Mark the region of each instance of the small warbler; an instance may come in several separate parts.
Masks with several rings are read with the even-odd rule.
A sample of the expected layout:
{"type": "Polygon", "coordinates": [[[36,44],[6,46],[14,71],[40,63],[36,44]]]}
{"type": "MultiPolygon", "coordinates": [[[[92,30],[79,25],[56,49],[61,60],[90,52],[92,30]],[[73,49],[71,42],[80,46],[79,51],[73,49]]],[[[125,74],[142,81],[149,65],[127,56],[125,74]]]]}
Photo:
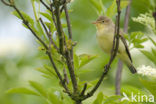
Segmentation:
{"type": "MultiPolygon", "coordinates": [[[[95,24],[97,29],[97,33],[96,36],[99,44],[103,51],[109,54],[110,54],[112,49],[114,36],[115,26],[115,25],[111,19],[105,16],[101,16],[94,22],[92,23],[95,24]]],[[[118,50],[117,55],[122,61],[123,62],[125,63],[133,74],[137,72],[134,66],[133,66],[131,57],[126,41],[123,36],[125,34],[120,30],[119,46],[118,50]]]]}

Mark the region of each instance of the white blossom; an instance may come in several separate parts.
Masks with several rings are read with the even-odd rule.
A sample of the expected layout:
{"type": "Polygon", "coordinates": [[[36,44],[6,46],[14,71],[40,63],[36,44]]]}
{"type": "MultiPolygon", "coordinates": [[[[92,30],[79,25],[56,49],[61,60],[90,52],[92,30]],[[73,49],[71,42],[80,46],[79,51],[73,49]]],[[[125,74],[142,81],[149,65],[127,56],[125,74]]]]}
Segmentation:
{"type": "Polygon", "coordinates": [[[148,76],[155,77],[156,79],[156,69],[151,67],[152,66],[147,66],[143,65],[137,68],[138,75],[139,74],[140,74],[144,76],[148,76]]]}

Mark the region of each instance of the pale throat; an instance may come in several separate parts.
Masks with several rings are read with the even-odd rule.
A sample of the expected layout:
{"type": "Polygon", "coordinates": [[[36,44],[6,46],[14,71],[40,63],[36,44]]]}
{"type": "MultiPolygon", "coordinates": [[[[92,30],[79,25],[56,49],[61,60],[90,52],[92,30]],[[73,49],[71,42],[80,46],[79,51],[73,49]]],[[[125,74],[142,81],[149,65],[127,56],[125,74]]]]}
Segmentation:
{"type": "Polygon", "coordinates": [[[96,29],[97,27],[97,36],[100,36],[112,34],[114,29],[113,30],[110,26],[102,25],[97,25],[96,29]]]}

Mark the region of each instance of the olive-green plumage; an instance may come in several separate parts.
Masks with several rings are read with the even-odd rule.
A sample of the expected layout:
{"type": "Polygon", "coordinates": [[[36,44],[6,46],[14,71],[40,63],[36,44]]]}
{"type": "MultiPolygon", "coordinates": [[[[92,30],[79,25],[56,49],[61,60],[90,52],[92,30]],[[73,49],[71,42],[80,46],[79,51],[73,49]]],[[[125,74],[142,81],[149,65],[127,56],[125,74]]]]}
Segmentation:
{"type": "MultiPolygon", "coordinates": [[[[113,44],[114,30],[115,32],[115,26],[112,20],[109,18],[105,16],[101,16],[92,24],[95,24],[97,29],[97,34],[96,36],[99,44],[103,51],[109,54],[111,53],[111,51],[113,44]]],[[[131,56],[126,42],[123,36],[124,33],[120,30],[120,35],[119,46],[117,55],[128,67],[132,73],[136,73],[137,72],[134,66],[133,67],[131,56]]]]}

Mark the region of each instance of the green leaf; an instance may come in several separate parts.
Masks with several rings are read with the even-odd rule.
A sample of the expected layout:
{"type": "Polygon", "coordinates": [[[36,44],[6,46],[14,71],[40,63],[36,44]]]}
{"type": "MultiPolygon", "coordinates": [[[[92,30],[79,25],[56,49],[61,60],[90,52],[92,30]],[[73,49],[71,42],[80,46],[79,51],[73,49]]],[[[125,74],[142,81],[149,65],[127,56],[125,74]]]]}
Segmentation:
{"type": "Polygon", "coordinates": [[[57,78],[57,75],[55,73],[53,68],[45,64],[44,67],[49,73],[49,75],[54,76],[57,78]],[[50,75],[50,73],[51,73],[51,74],[50,75]]]}
{"type": "Polygon", "coordinates": [[[55,30],[53,23],[49,22],[45,22],[46,26],[51,29],[51,32],[54,32],[55,30]]]}
{"type": "Polygon", "coordinates": [[[8,90],[7,93],[12,93],[23,94],[34,95],[39,96],[39,94],[34,91],[27,88],[21,87],[19,88],[13,88],[8,90]]]}
{"type": "Polygon", "coordinates": [[[155,57],[156,55],[156,49],[152,48],[152,52],[155,57]]]}
{"type": "Polygon", "coordinates": [[[52,104],[63,104],[63,103],[58,97],[58,96],[52,93],[48,93],[48,98],[52,104]]]}
{"type": "MultiPolygon", "coordinates": [[[[36,70],[42,73],[47,76],[51,77],[52,79],[54,77],[53,72],[49,72],[49,71],[43,68],[36,68],[36,70]]],[[[56,76],[55,75],[55,77],[56,77],[56,76]]]]}
{"type": "Polygon", "coordinates": [[[150,37],[148,37],[155,47],[156,47],[156,42],[150,37]]]}
{"type": "MultiPolygon", "coordinates": [[[[23,16],[24,19],[30,23],[30,25],[34,26],[34,20],[27,14],[22,11],[20,11],[23,16]]],[[[12,14],[19,18],[20,19],[21,19],[20,15],[15,11],[13,11],[12,14]]]]}
{"type": "Polygon", "coordinates": [[[46,34],[45,34],[41,25],[38,21],[36,24],[36,28],[37,27],[36,33],[40,35],[40,36],[44,36],[45,39],[47,39],[46,34]]]}
{"type": "Polygon", "coordinates": [[[135,94],[141,93],[139,94],[144,95],[145,93],[141,90],[140,90],[137,88],[133,86],[125,85],[127,86],[123,86],[121,89],[122,94],[123,92],[126,93],[127,96],[131,96],[132,92],[135,94]]]}
{"type": "Polygon", "coordinates": [[[52,18],[48,13],[40,12],[40,14],[46,18],[52,23],[53,22],[52,18]]]}
{"type": "MultiPolygon", "coordinates": [[[[116,0],[114,0],[111,5],[110,8],[109,6],[106,12],[106,14],[107,16],[112,18],[117,12],[117,7],[116,0]]],[[[127,7],[127,6],[129,3],[129,1],[127,0],[128,1],[124,0],[126,1],[121,1],[121,5],[120,3],[121,7],[120,5],[121,9],[122,9],[126,7],[127,7]]]]}
{"type": "Polygon", "coordinates": [[[94,104],[102,104],[103,100],[103,93],[101,91],[97,96],[97,97],[93,103],[94,104]]]}
{"type": "Polygon", "coordinates": [[[109,8],[107,9],[106,14],[108,17],[112,17],[114,14],[115,16],[116,10],[117,12],[116,7],[116,1],[114,0],[109,8]]]}
{"type": "Polygon", "coordinates": [[[46,91],[40,83],[33,81],[29,81],[29,84],[36,90],[43,96],[46,97],[47,96],[46,91]]]}
{"type": "Polygon", "coordinates": [[[90,0],[91,5],[92,4],[96,11],[99,16],[102,10],[102,8],[100,4],[99,0],[90,0]]]}
{"type": "Polygon", "coordinates": [[[39,3],[41,1],[39,0],[33,0],[31,1],[39,3]]]}
{"type": "Polygon", "coordinates": [[[122,96],[113,95],[115,96],[111,96],[106,99],[103,104],[113,104],[117,102],[119,102],[119,100],[121,97],[122,96]]]}
{"type": "Polygon", "coordinates": [[[130,36],[131,39],[133,39],[140,33],[138,32],[132,32],[130,36]]]}
{"type": "Polygon", "coordinates": [[[121,0],[121,4],[120,5],[121,9],[123,9],[127,7],[129,3],[129,0],[121,0]]]}
{"type": "Polygon", "coordinates": [[[91,55],[83,54],[79,56],[80,58],[80,64],[79,68],[80,68],[87,64],[91,61],[97,57],[97,55],[91,55]]]}
{"type": "Polygon", "coordinates": [[[140,44],[134,44],[134,47],[139,48],[144,48],[144,46],[140,44]]]}
{"type": "Polygon", "coordinates": [[[141,54],[142,53],[150,60],[155,64],[156,64],[155,56],[153,56],[150,52],[143,50],[141,50],[141,54]]]}
{"type": "Polygon", "coordinates": [[[74,52],[74,66],[76,69],[79,68],[79,58],[74,52]]]}
{"type": "Polygon", "coordinates": [[[141,83],[154,95],[155,98],[156,96],[156,83],[154,79],[154,81],[150,80],[152,81],[148,80],[143,80],[145,79],[140,78],[141,83]]]}

